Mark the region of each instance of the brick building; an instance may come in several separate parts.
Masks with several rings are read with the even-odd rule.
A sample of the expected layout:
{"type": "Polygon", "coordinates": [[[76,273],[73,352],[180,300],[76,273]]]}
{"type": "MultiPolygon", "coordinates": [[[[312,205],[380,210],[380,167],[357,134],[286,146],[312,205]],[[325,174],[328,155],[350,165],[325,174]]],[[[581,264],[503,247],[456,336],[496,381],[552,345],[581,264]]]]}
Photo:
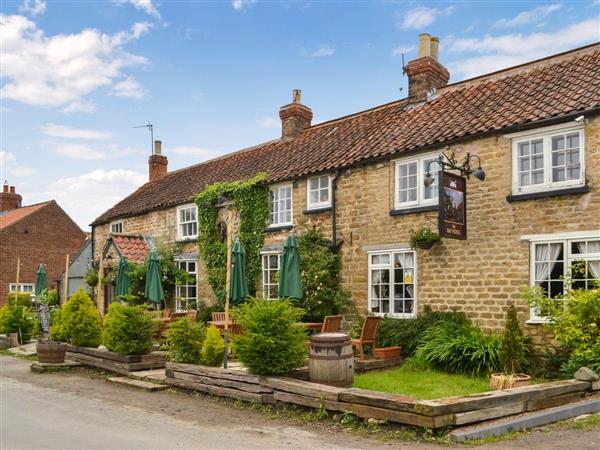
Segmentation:
{"type": "Polygon", "coordinates": [[[205,302],[213,299],[197,250],[197,211],[191,197],[213,182],[248,178],[260,171],[269,173],[270,215],[263,257],[262,295],[268,296],[270,281],[278,268],[281,245],[289,231],[317,226],[332,240],[341,242],[343,284],[361,310],[401,318],[416,316],[428,304],[434,309],[460,308],[486,329],[501,328],[507,306],[515,302],[528,333],[537,334],[542,319],[521,300],[520,288],[528,284],[540,284],[553,296],[563,290],[563,277],[574,262],[582,262],[586,271],[575,284],[586,288],[600,272],[600,43],[450,85],[448,72],[438,59],[438,39],[421,34],[418,57],[405,67],[409,80],[409,97],[313,126],[311,109],[301,103],[300,93],[295,91],[292,103],[281,107],[282,137],[274,140],[174,172],[167,172],[167,158],[160,154],[160,144],[150,161],[150,181],[94,221],[94,256],[99,260],[109,234],[129,233],[151,236],[158,245],[179,244],[181,264],[197,276],[197,284],[184,292],[205,302]],[[412,250],[409,245],[410,231],[420,225],[437,226],[437,177],[430,188],[423,184],[429,162],[437,160],[440,153],[455,154],[460,161],[467,152],[478,155],[487,175],[484,182],[468,179],[468,240],[444,239],[430,250],[412,250]]]}
{"type": "Polygon", "coordinates": [[[46,266],[47,272],[48,288],[55,288],[59,286],[62,274],[65,270],[66,254],[73,256],[82,246],[86,240],[86,236],[80,228],[54,200],[22,207],[22,197],[16,192],[15,187],[4,184],[0,197],[0,306],[7,302],[7,293],[17,290],[24,292],[33,292],[38,268],[41,263],[46,266]],[[19,282],[17,287],[17,264],[20,258],[19,282]]]}

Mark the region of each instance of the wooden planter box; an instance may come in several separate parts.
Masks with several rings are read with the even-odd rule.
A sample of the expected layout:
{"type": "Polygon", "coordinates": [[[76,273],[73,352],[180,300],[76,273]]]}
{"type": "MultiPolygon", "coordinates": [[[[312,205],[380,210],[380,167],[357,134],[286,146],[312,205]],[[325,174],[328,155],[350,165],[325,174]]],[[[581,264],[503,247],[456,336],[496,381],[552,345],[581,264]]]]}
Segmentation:
{"type": "Polygon", "coordinates": [[[401,347],[397,346],[390,346],[392,347],[374,348],[374,355],[375,359],[395,359],[400,358],[401,354],[401,347]]]}
{"type": "Polygon", "coordinates": [[[159,369],[165,367],[165,352],[154,352],[144,355],[123,355],[106,350],[88,347],[79,347],[67,344],[66,358],[70,360],[79,362],[85,365],[109,371],[123,375],[127,375],[131,372],[140,370],[159,369]]]}

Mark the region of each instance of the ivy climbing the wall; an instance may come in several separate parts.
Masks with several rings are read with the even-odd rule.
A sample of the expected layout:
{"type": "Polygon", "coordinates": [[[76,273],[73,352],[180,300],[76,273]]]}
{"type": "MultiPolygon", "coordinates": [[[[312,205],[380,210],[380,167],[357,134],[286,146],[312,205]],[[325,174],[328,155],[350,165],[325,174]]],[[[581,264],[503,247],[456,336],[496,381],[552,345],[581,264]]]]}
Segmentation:
{"type": "Polygon", "coordinates": [[[212,184],[196,195],[195,200],[198,206],[199,239],[198,237],[199,252],[206,268],[208,281],[219,302],[224,302],[225,296],[227,245],[222,239],[222,233],[218,226],[219,211],[218,200],[220,196],[227,196],[233,203],[233,207],[237,211],[238,227],[235,237],[239,238],[246,252],[246,273],[249,291],[251,295],[255,295],[258,281],[261,273],[261,263],[260,252],[264,244],[265,234],[269,214],[268,205],[268,189],[264,183],[268,174],[260,173],[247,180],[212,184]]]}

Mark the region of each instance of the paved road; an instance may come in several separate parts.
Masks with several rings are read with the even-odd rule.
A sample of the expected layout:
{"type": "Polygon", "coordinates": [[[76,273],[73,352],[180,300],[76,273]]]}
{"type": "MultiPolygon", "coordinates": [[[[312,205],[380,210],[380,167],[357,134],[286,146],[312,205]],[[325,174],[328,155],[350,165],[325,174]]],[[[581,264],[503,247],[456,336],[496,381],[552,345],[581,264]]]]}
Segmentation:
{"type": "MultiPolygon", "coordinates": [[[[75,371],[70,373],[34,374],[29,371],[29,362],[0,354],[0,450],[25,449],[262,449],[379,449],[385,448],[427,450],[442,450],[438,445],[393,441],[384,442],[363,438],[348,432],[339,432],[326,427],[293,425],[281,419],[271,420],[264,414],[244,408],[239,409],[213,399],[170,391],[150,393],[112,384],[90,372],[75,371]]],[[[547,433],[532,433],[516,441],[501,442],[484,447],[500,450],[541,448],[545,450],[569,448],[580,450],[598,450],[600,446],[600,430],[584,432],[569,430],[558,430],[547,433]]]]}

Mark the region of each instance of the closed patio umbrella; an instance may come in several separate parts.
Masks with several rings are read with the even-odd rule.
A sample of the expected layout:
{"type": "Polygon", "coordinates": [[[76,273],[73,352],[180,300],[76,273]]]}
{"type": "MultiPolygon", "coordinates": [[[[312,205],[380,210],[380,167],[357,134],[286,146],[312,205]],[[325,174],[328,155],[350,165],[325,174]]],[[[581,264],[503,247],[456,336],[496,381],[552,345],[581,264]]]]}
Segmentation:
{"type": "Polygon", "coordinates": [[[37,275],[35,287],[35,295],[38,296],[47,288],[47,276],[45,268],[43,264],[40,264],[37,273],[37,275]]]}
{"type": "Polygon", "coordinates": [[[149,259],[146,277],[145,290],[145,297],[152,302],[158,305],[165,299],[162,283],[162,275],[160,265],[160,259],[156,251],[152,250],[150,254],[149,259]]]}
{"type": "Polygon", "coordinates": [[[230,300],[233,305],[239,304],[249,296],[245,271],[245,251],[239,240],[236,240],[232,248],[231,276],[230,293],[230,300]]]}
{"type": "Polygon", "coordinates": [[[278,295],[282,298],[288,298],[299,299],[303,298],[303,294],[300,275],[300,260],[298,239],[294,234],[290,234],[287,239],[284,247],[279,274],[278,295]]]}
{"type": "Polygon", "coordinates": [[[115,295],[118,296],[128,295],[130,290],[130,280],[127,272],[128,270],[128,265],[127,260],[124,256],[120,256],[118,265],[117,269],[116,286],[116,291],[115,295]]]}

